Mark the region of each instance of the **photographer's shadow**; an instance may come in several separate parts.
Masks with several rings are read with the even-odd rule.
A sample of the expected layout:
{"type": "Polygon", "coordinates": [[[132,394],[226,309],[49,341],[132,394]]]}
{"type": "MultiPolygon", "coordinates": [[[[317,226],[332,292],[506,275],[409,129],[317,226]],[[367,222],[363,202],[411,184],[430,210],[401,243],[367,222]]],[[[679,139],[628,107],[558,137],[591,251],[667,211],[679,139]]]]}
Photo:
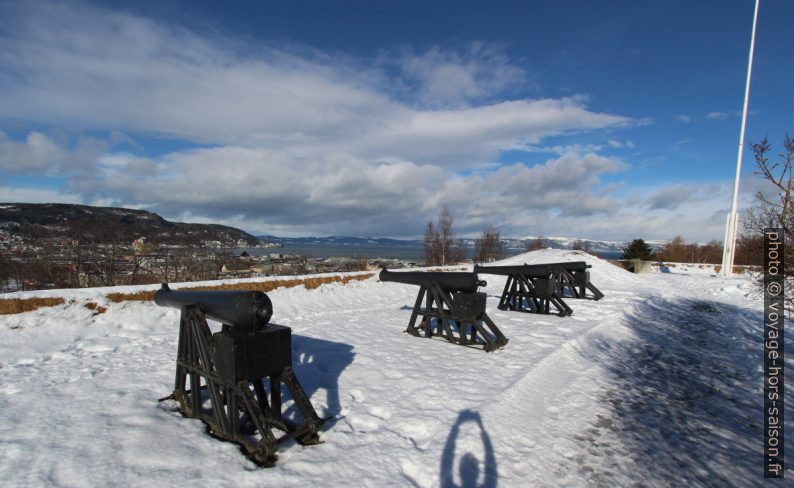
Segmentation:
{"type": "Polygon", "coordinates": [[[440,470],[440,488],[495,488],[497,484],[497,465],[492,444],[478,412],[470,410],[464,410],[460,412],[447,438],[442,455],[440,470]],[[474,424],[479,432],[479,437],[483,447],[484,459],[479,459],[474,453],[466,452],[457,458],[456,453],[456,442],[461,433],[462,427],[469,423],[474,424]],[[453,473],[456,462],[458,466],[458,476],[461,484],[457,484],[453,473]]]}

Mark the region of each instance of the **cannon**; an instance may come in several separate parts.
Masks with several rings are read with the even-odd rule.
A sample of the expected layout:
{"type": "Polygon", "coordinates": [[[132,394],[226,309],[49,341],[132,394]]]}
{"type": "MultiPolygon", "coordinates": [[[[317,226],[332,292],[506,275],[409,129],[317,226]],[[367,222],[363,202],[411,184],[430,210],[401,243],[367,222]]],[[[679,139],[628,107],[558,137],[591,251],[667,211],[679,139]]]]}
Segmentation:
{"type": "Polygon", "coordinates": [[[205,316],[227,325],[235,330],[252,332],[266,327],[272,315],[273,310],[271,301],[265,293],[254,291],[234,291],[230,290],[214,291],[171,291],[166,284],[163,288],[155,293],[155,303],[160,306],[165,306],[180,309],[185,306],[196,304],[205,316]]]}
{"type": "Polygon", "coordinates": [[[379,275],[380,281],[401,283],[420,286],[406,332],[414,336],[431,338],[435,335],[441,337],[454,344],[473,347],[481,347],[486,351],[492,351],[506,345],[508,340],[497,327],[486,313],[486,293],[477,292],[478,287],[487,285],[475,273],[463,272],[393,272],[383,268],[379,275]],[[423,317],[417,325],[418,316],[423,317]]]}
{"type": "Polygon", "coordinates": [[[178,401],[180,411],[185,417],[201,419],[211,435],[239,444],[248,459],[261,466],[274,466],[279,443],[292,437],[303,446],[320,443],[318,434],[323,422],[316,413],[292,369],[291,329],[269,322],[273,311],[271,302],[265,293],[254,291],[174,291],[164,284],[155,294],[154,300],[157,305],[181,310],[174,391],[159,401],[170,399],[178,401]],[[289,393],[300,418],[299,423],[286,418],[282,412],[282,384],[289,393]],[[209,328],[207,317],[222,323],[221,331],[213,333],[209,328]],[[277,438],[272,429],[282,430],[285,434],[277,438]]]}
{"type": "Polygon", "coordinates": [[[599,300],[604,297],[604,294],[590,282],[590,274],[588,270],[592,266],[583,261],[576,261],[574,262],[544,263],[545,265],[553,267],[559,270],[561,295],[571,298],[599,300]],[[593,296],[588,295],[587,290],[591,291],[593,296]]]}
{"type": "Polygon", "coordinates": [[[550,314],[552,305],[560,317],[570,315],[574,312],[562,298],[561,279],[559,270],[553,266],[545,264],[533,265],[522,265],[492,266],[474,265],[474,272],[478,273],[508,276],[502,293],[498,307],[500,309],[542,314],[550,314]]]}

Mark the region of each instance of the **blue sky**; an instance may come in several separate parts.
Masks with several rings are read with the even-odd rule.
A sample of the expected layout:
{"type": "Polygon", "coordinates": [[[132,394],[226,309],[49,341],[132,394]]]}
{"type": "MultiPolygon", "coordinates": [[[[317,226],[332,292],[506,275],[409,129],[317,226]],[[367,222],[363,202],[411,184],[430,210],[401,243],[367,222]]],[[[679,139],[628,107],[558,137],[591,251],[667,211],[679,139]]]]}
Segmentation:
{"type": "MultiPolygon", "coordinates": [[[[666,239],[679,234],[699,242],[721,238],[732,193],[753,1],[651,2],[418,2],[0,2],[0,201],[67,202],[149,209],[175,220],[225,223],[253,232],[288,236],[341,234],[416,237],[445,204],[451,208],[459,235],[476,236],[487,225],[496,225],[504,236],[547,235],[622,240],[635,238],[666,239]]],[[[767,135],[777,148],[791,125],[793,64],[790,59],[792,2],[766,0],[761,3],[747,136],[753,142],[767,135]]],[[[753,173],[753,160],[745,150],[741,205],[752,205],[754,192],[767,189],[753,173]]]]}

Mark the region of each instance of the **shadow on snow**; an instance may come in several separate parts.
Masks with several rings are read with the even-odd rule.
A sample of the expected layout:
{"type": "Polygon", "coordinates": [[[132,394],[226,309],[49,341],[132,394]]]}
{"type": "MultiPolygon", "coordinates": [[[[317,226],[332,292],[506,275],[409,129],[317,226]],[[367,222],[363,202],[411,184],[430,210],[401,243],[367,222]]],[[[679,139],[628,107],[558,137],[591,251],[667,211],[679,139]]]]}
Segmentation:
{"type": "MultiPolygon", "coordinates": [[[[355,354],[351,345],[293,334],[292,339],[293,368],[306,394],[311,401],[315,393],[320,390],[326,390],[327,406],[324,412],[317,412],[321,417],[338,415],[341,410],[338,381],[341,374],[353,361],[355,354]]],[[[317,405],[316,400],[312,404],[317,405]]]]}
{"type": "Polygon", "coordinates": [[[478,412],[470,410],[461,411],[446,440],[442,455],[440,469],[440,488],[495,488],[497,484],[497,465],[492,444],[478,412]],[[456,444],[464,429],[465,446],[480,443],[484,454],[482,464],[475,454],[467,450],[461,457],[456,457],[456,444]],[[456,462],[458,466],[458,473],[461,484],[456,484],[453,472],[456,462]],[[472,437],[477,439],[472,441],[472,437]]]}
{"type": "MultiPolygon", "coordinates": [[[[599,415],[591,428],[576,439],[594,456],[604,456],[595,466],[585,467],[584,473],[591,485],[612,486],[612,470],[630,469],[625,475],[643,486],[757,486],[763,475],[763,407],[762,338],[763,318],[761,312],[714,301],[649,297],[627,316],[627,324],[636,336],[636,340],[617,342],[596,341],[586,354],[607,367],[609,384],[600,397],[611,414],[607,419],[599,415]],[[617,436],[619,454],[631,458],[633,466],[629,467],[610,462],[616,448],[607,441],[617,436]]],[[[790,393],[785,401],[793,405],[790,393]]],[[[791,341],[785,347],[791,351],[791,341]]]]}

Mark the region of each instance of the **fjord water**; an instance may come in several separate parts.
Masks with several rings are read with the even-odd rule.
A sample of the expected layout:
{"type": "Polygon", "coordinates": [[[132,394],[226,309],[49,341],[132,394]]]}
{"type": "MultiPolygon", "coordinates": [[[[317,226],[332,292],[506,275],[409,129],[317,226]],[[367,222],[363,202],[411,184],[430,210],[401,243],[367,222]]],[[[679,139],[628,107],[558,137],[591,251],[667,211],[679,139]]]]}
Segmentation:
{"type": "MultiPolygon", "coordinates": [[[[252,256],[259,256],[271,254],[283,254],[302,255],[308,258],[346,257],[355,258],[389,258],[412,261],[421,261],[424,257],[424,250],[422,246],[408,245],[370,245],[312,243],[310,244],[287,244],[279,248],[243,248],[233,250],[238,254],[245,251],[252,256]]],[[[596,253],[604,259],[620,259],[622,255],[620,251],[596,253]]],[[[505,258],[514,256],[526,251],[519,248],[505,248],[505,258]]],[[[471,260],[474,256],[474,247],[465,247],[464,252],[464,257],[471,260]]]]}

